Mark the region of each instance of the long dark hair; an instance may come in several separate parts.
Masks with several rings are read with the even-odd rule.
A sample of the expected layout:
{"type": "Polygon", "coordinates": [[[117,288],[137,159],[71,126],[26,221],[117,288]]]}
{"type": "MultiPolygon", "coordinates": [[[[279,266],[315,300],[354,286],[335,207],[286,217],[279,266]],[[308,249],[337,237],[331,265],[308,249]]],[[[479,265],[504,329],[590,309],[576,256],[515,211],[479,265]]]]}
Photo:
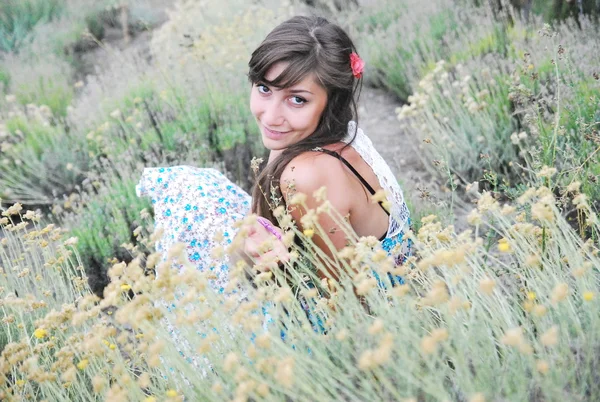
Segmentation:
{"type": "Polygon", "coordinates": [[[276,223],[268,200],[264,194],[270,197],[272,188],[281,197],[279,182],[282,172],[290,161],[297,156],[316,147],[321,147],[341,141],[347,135],[348,123],[352,120],[358,121],[357,102],[363,80],[355,78],[351,69],[350,54],[357,51],[352,41],[342,28],[322,17],[296,16],[282,23],[272,30],[253,53],[249,62],[249,80],[253,83],[262,82],[269,86],[281,88],[288,88],[296,84],[310,74],[314,74],[316,80],[327,92],[328,100],[317,127],[313,134],[286,149],[260,172],[252,192],[252,211],[276,223]],[[265,76],[270,68],[278,62],[286,62],[289,66],[277,77],[271,81],[266,80],[265,76]]]}

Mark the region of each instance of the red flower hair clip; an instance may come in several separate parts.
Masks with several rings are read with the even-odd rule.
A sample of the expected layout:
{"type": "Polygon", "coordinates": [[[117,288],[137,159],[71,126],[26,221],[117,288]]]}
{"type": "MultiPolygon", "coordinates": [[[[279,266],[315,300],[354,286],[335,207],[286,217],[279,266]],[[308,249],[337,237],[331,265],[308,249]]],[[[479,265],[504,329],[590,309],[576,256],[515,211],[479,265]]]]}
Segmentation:
{"type": "Polygon", "coordinates": [[[365,63],[359,56],[357,53],[353,52],[350,55],[350,63],[354,77],[359,78],[362,76],[363,68],[364,70],[365,63]]]}

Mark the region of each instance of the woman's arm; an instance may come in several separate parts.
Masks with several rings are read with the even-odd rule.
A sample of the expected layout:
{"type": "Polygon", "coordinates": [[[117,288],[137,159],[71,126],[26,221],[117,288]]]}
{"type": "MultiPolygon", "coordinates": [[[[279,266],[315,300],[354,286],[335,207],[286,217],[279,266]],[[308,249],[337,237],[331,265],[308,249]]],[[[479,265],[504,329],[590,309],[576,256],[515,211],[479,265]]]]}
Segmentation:
{"type": "MultiPolygon", "coordinates": [[[[338,160],[333,158],[321,157],[322,153],[312,152],[307,152],[293,159],[283,171],[280,181],[280,188],[292,217],[301,232],[306,229],[302,218],[308,214],[312,215],[311,210],[315,211],[323,203],[315,197],[314,193],[324,187],[326,188],[326,197],[332,207],[342,216],[348,216],[350,212],[352,203],[352,194],[349,194],[349,185],[347,176],[338,160]],[[297,193],[306,194],[305,206],[290,206],[290,199],[297,193]]],[[[315,216],[316,221],[323,229],[327,238],[326,239],[315,233],[312,240],[331,260],[335,260],[334,253],[346,246],[348,241],[346,233],[342,229],[328,213],[322,212],[315,216]],[[332,244],[333,250],[328,244],[332,244]]],[[[339,275],[336,268],[321,258],[322,263],[333,278],[338,279],[339,275]]],[[[320,272],[320,277],[327,277],[326,273],[320,272]]],[[[305,218],[304,223],[310,225],[305,218]]]]}

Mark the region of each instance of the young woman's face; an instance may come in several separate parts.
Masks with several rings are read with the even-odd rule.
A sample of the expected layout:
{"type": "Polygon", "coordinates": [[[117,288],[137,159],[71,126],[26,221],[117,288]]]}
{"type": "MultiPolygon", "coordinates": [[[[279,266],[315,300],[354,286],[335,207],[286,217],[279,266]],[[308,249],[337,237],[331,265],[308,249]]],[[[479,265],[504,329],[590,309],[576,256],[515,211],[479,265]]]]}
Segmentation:
{"type": "MultiPolygon", "coordinates": [[[[308,76],[292,87],[283,89],[274,87],[269,87],[260,82],[253,84],[250,100],[250,108],[261,130],[263,143],[266,148],[277,151],[285,149],[311,135],[316,129],[327,102],[327,91],[317,83],[312,76],[308,76]]],[[[280,62],[273,65],[264,78],[271,82],[286,68],[287,63],[280,62]]]]}

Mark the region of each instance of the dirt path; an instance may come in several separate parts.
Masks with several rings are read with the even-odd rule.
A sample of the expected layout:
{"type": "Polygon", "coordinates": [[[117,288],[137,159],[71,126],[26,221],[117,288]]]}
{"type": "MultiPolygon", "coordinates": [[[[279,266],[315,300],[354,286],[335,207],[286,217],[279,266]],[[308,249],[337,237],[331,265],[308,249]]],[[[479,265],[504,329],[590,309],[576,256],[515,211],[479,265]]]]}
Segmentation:
{"type": "Polygon", "coordinates": [[[405,198],[413,209],[413,216],[434,211],[448,202],[448,195],[442,191],[442,186],[427,171],[419,155],[419,145],[418,140],[410,136],[401,126],[397,119],[395,109],[401,105],[394,96],[383,90],[363,86],[359,107],[359,125],[372,140],[375,147],[389,165],[401,184],[405,198]]]}
{"type": "Polygon", "coordinates": [[[415,150],[415,140],[407,135],[406,131],[402,129],[397,119],[395,109],[401,105],[395,98],[383,90],[363,86],[359,107],[359,125],[372,140],[376,148],[388,163],[399,180],[407,188],[415,188],[428,180],[428,175],[415,150]]]}

